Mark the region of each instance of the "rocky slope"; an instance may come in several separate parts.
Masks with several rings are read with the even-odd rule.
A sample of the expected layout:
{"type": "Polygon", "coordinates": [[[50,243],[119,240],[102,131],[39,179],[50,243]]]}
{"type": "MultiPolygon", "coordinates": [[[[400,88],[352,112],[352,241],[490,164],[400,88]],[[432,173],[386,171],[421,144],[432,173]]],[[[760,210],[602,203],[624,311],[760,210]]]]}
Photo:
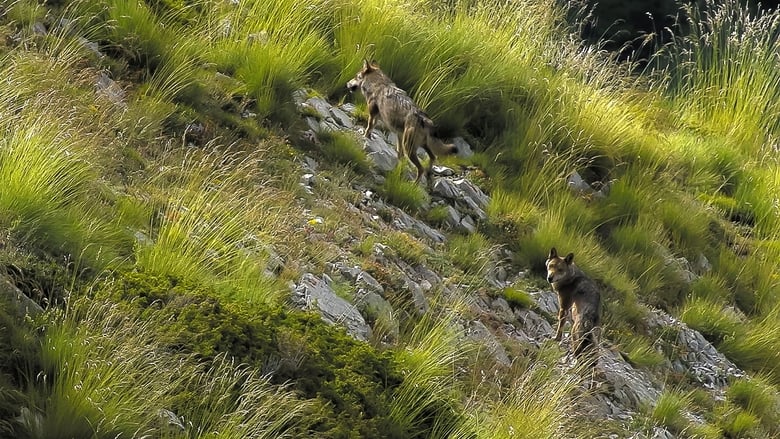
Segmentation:
{"type": "MultiPolygon", "coordinates": [[[[554,335],[553,326],[558,307],[556,294],[548,287],[538,288],[529,283],[530,270],[510,265],[512,253],[504,248],[496,249],[486,268],[481,288],[453,283],[434,268],[421,264],[410,264],[391,252],[382,243],[374,243],[368,259],[386,269],[390,278],[401,280],[402,287],[410,296],[415,309],[421,313],[427,309],[431,293],[442,291],[445,296],[468,297],[471,318],[461,321],[459,329],[463,338],[478,342],[498,365],[509,367],[519,353],[531,353],[550,343],[554,335]],[[511,305],[499,292],[508,288],[520,288],[534,299],[531,306],[511,305]]],[[[619,348],[607,339],[602,340],[595,382],[583,386],[582,408],[593,420],[614,421],[615,432],[608,437],[645,437],[645,433],[632,433],[632,424],[638,413],[652,408],[666,389],[682,379],[689,384],[704,389],[716,400],[721,400],[730,378],[744,377],[745,373],[732,363],[698,332],[662,310],[654,309],[647,312],[643,322],[647,335],[654,340],[653,348],[665,358],[662,364],[651,368],[634,366],[619,348]]],[[[473,234],[487,217],[485,211],[491,198],[464,175],[449,168],[437,166],[435,180],[430,189],[431,205],[446,205],[447,215],[440,229],[384,201],[368,190],[356,187],[350,190],[361,191],[360,202],[345,208],[375,229],[407,232],[434,253],[433,247],[447,242],[449,233],[473,234]]],[[[345,249],[340,258],[329,263],[322,275],[307,273],[291,288],[293,301],[300,308],[318,311],[326,322],[343,325],[354,338],[365,341],[370,339],[379,315],[390,316],[397,312],[386,298],[383,284],[358,265],[350,265],[351,256],[345,249]],[[353,290],[353,300],[349,301],[337,294],[335,285],[345,283],[353,290]]],[[[301,136],[317,145],[319,133],[337,131],[354,133],[363,145],[377,179],[398,165],[395,149],[396,134],[375,130],[369,139],[363,137],[364,124],[355,120],[355,108],[352,104],[334,105],[319,97],[308,97],[304,90],[296,93],[296,103],[308,127],[301,136]]],[[[316,160],[306,157],[305,174],[300,177],[300,185],[311,187],[318,183],[316,160]]],[[[567,180],[572,190],[600,194],[588,186],[575,173],[567,180]]],[[[564,338],[560,368],[572,368],[574,361],[565,352],[568,342],[564,338]]],[[[677,436],[661,427],[654,427],[651,433],[653,438],[673,438],[677,436]]],[[[383,339],[391,344],[398,325],[394,328],[382,328],[383,339]]],[[[687,261],[673,261],[692,280],[696,276],[687,266],[687,261]]],[[[456,138],[462,153],[468,155],[472,148],[461,138],[456,138]]],[[[696,413],[686,413],[692,422],[698,422],[696,413]]]]}

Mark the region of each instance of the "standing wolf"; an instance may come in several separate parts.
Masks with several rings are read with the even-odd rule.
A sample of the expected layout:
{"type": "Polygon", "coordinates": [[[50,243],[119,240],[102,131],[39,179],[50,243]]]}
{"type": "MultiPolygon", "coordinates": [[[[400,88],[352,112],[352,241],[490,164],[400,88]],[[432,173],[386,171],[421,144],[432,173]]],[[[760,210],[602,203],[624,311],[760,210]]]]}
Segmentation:
{"type": "Polygon", "coordinates": [[[563,328],[569,309],[573,310],[573,324],[571,334],[571,344],[574,355],[579,359],[585,351],[590,351],[593,355],[590,360],[594,366],[598,347],[601,317],[601,301],[599,289],[594,282],[583,273],[573,262],[574,254],[570,253],[564,258],[559,257],[555,248],[552,248],[546,261],[547,275],[547,280],[558,294],[559,302],[558,322],[555,340],[560,341],[562,337],[563,328]]]}
{"type": "Polygon", "coordinates": [[[417,169],[417,177],[415,181],[418,184],[424,171],[428,184],[431,184],[431,178],[432,168],[436,155],[457,153],[457,148],[452,144],[446,144],[432,134],[435,127],[433,122],[414,102],[405,91],[396,86],[388,76],[382,72],[376,63],[365,60],[363,66],[354,79],[347,82],[347,87],[352,93],[359,88],[366,100],[369,114],[365,137],[369,137],[377,118],[381,119],[388,128],[396,132],[399,136],[399,141],[397,147],[398,158],[402,161],[404,155],[408,156],[417,169]],[[429,164],[425,171],[416,153],[418,147],[422,147],[429,156],[429,164]]]}

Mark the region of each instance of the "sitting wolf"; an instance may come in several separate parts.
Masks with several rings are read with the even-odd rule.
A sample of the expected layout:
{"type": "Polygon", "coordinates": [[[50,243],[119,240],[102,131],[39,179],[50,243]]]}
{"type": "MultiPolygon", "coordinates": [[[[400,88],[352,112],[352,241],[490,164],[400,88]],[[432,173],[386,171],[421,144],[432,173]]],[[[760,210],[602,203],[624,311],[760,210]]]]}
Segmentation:
{"type": "Polygon", "coordinates": [[[375,62],[370,63],[365,59],[363,66],[354,79],[347,82],[347,87],[352,93],[359,88],[366,100],[369,114],[365,137],[369,137],[378,116],[386,126],[396,132],[399,136],[397,150],[399,161],[406,154],[418,170],[415,182],[419,183],[424,171],[428,184],[432,183],[431,176],[432,168],[436,155],[457,153],[457,148],[452,144],[446,144],[440,139],[432,135],[435,127],[433,122],[414,102],[405,91],[395,85],[387,75],[383,73],[375,62]],[[416,153],[418,147],[422,147],[429,156],[429,163],[425,172],[416,153]]]}
{"type": "Polygon", "coordinates": [[[595,365],[594,359],[598,349],[601,318],[601,299],[599,289],[593,281],[582,272],[573,262],[574,254],[570,253],[564,258],[559,257],[554,246],[550,251],[546,264],[547,272],[547,280],[558,294],[559,302],[558,322],[555,340],[560,341],[562,337],[563,328],[569,309],[573,310],[573,324],[571,334],[571,345],[575,357],[580,358],[587,351],[594,353],[590,361],[595,365]]]}

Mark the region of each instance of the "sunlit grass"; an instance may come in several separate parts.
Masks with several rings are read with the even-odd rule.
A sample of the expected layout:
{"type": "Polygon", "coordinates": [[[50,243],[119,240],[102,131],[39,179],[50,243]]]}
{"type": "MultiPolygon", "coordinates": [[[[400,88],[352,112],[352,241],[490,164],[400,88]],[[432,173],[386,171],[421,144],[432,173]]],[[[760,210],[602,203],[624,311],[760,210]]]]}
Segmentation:
{"type": "Polygon", "coordinates": [[[674,432],[682,432],[688,426],[690,422],[684,415],[691,403],[690,396],[674,390],[666,390],[658,399],[650,414],[652,419],[659,424],[674,432]]]}
{"type": "Polygon", "coordinates": [[[553,360],[551,356],[546,359],[541,354],[537,364],[524,371],[510,382],[500,397],[495,400],[474,400],[475,407],[469,411],[469,424],[476,432],[476,437],[485,439],[524,438],[528,439],[537,438],[561,439],[579,437],[578,430],[583,431],[583,426],[578,427],[567,414],[575,407],[579,398],[577,390],[583,376],[589,379],[589,373],[581,371],[573,371],[569,374],[562,374],[548,362],[553,360]],[[578,376],[578,372],[583,372],[582,376],[578,376]]]}
{"type": "MultiPolygon", "coordinates": [[[[256,187],[251,183],[255,178],[251,174],[262,162],[261,154],[246,157],[225,151],[220,154],[199,155],[195,154],[181,157],[181,164],[173,162],[147,184],[153,193],[166,193],[165,206],[153,220],[157,225],[151,235],[151,244],[136,246],[136,262],[140,268],[151,273],[172,276],[176,278],[221,285],[230,290],[237,287],[239,294],[248,294],[247,299],[272,302],[281,291],[264,273],[269,246],[273,243],[270,233],[285,227],[288,223],[286,197],[265,182],[259,180],[256,187]]],[[[171,158],[175,160],[180,151],[173,150],[171,158]]]]}
{"type": "Polygon", "coordinates": [[[432,311],[425,315],[405,338],[405,348],[397,352],[397,360],[403,373],[403,382],[395,389],[390,410],[390,416],[403,430],[415,435],[421,434],[433,438],[445,438],[460,427],[463,421],[458,402],[460,389],[458,384],[456,364],[465,357],[466,349],[459,341],[460,336],[453,326],[456,309],[450,309],[442,315],[434,316],[432,311]]]}
{"type": "Polygon", "coordinates": [[[385,180],[378,189],[379,194],[390,203],[413,212],[419,211],[428,201],[428,196],[422,183],[417,183],[413,180],[408,179],[404,170],[404,166],[399,165],[393,170],[385,175],[385,180]]]}

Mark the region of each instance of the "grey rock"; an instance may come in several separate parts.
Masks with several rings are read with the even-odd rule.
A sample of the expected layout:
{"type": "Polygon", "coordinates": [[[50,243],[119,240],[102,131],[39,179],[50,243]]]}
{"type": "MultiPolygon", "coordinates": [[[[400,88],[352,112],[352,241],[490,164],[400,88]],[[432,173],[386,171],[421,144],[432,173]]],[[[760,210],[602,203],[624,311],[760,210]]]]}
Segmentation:
{"type": "Polygon", "coordinates": [[[714,390],[721,390],[727,386],[731,378],[745,376],[745,372],[740,369],[715,348],[701,333],[690,328],[684,323],[660,310],[652,310],[646,318],[648,327],[652,330],[667,332],[671,330],[677,331],[677,335],[671,347],[673,351],[683,353],[672,364],[675,369],[685,372],[705,387],[714,390]]]}
{"type": "Polygon", "coordinates": [[[381,172],[391,172],[398,164],[398,160],[397,153],[394,148],[389,145],[381,136],[373,136],[365,141],[365,149],[368,157],[381,172]]]}
{"type": "Polygon", "coordinates": [[[633,410],[638,410],[644,406],[654,406],[660,396],[660,391],[650,376],[643,371],[635,369],[618,354],[610,349],[599,349],[599,368],[605,379],[612,387],[614,391],[612,396],[620,406],[633,410]]]}
{"type": "Polygon", "coordinates": [[[300,183],[303,185],[311,187],[315,184],[316,179],[313,173],[307,173],[303,174],[300,178],[300,183]]]}
{"type": "Polygon", "coordinates": [[[98,43],[88,40],[83,37],[77,37],[76,40],[81,46],[87,49],[99,58],[103,58],[104,54],[100,51],[100,47],[98,43]]]}
{"type": "Polygon", "coordinates": [[[29,315],[34,317],[43,313],[43,308],[27,296],[8,279],[4,276],[0,276],[0,297],[3,297],[6,302],[11,304],[12,308],[15,309],[16,313],[19,317],[23,317],[29,315]]]}
{"type": "Polygon", "coordinates": [[[467,233],[472,234],[476,232],[477,230],[476,224],[469,214],[462,217],[459,225],[461,230],[467,233]]]}
{"type": "Polygon", "coordinates": [[[506,269],[500,265],[496,265],[493,263],[487,270],[485,277],[489,284],[496,288],[504,288],[508,286],[506,269]]]}
{"type": "Polygon", "coordinates": [[[140,230],[137,230],[132,233],[137,244],[142,247],[154,245],[154,240],[150,238],[150,237],[140,230]]]}
{"type": "Polygon", "coordinates": [[[319,130],[323,132],[335,132],[340,131],[340,128],[333,119],[329,117],[329,118],[321,120],[319,123],[319,130]]]}
{"type": "Polygon", "coordinates": [[[367,341],[371,333],[371,329],[355,306],[337,296],[325,280],[321,279],[310,273],[305,273],[295,288],[292,299],[297,306],[305,310],[318,310],[323,320],[331,324],[343,324],[346,328],[348,333],[355,338],[362,341],[367,341]]]}
{"type": "Polygon", "coordinates": [[[440,196],[446,199],[453,200],[459,199],[461,195],[460,191],[458,189],[452,181],[448,179],[439,179],[434,182],[432,189],[432,193],[440,196]]]}
{"type": "Polygon", "coordinates": [[[490,204],[490,199],[480,188],[470,181],[466,179],[459,179],[454,181],[454,183],[461,191],[466,197],[475,201],[478,206],[482,209],[486,208],[490,204]]]}
{"type": "Polygon", "coordinates": [[[440,276],[436,273],[427,267],[423,265],[419,265],[414,268],[416,274],[421,281],[420,283],[427,282],[431,285],[436,285],[441,284],[442,280],[440,276]]]}
{"type": "Polygon", "coordinates": [[[482,322],[477,320],[469,323],[466,328],[466,337],[485,347],[494,359],[500,364],[507,366],[511,366],[511,360],[506,351],[496,337],[482,322]]]}
{"type": "MultiPolygon", "coordinates": [[[[312,158],[308,156],[304,156],[303,161],[304,159],[303,165],[304,169],[308,170],[311,174],[317,171],[318,167],[318,163],[312,158]]],[[[316,143],[318,142],[314,142],[312,143],[316,143]]]]}
{"type": "Polygon", "coordinates": [[[582,179],[581,175],[576,171],[575,171],[567,177],[567,185],[572,191],[580,195],[588,195],[597,198],[605,198],[609,192],[610,185],[608,184],[598,190],[597,190],[591,185],[582,179]]]}
{"type": "Polygon", "coordinates": [[[551,316],[556,316],[559,308],[557,294],[551,290],[546,290],[542,291],[538,290],[531,290],[529,293],[536,303],[536,304],[541,311],[551,316]]]}
{"type": "Polygon", "coordinates": [[[471,147],[469,143],[465,141],[462,137],[456,137],[452,139],[452,143],[456,146],[457,150],[457,156],[463,158],[467,158],[473,156],[473,152],[471,147]]]}
{"type": "MultiPolygon", "coordinates": [[[[389,144],[395,148],[397,147],[399,141],[398,136],[394,131],[389,131],[386,136],[386,139],[388,143],[389,144]]],[[[420,150],[418,147],[418,151],[420,150]]]]}
{"type": "Polygon", "coordinates": [[[510,306],[506,300],[502,297],[498,297],[491,302],[490,307],[493,313],[500,319],[506,323],[514,322],[516,318],[510,306]]]}
{"type": "Polygon", "coordinates": [[[363,289],[359,289],[355,297],[355,303],[357,308],[368,321],[372,321],[375,329],[381,329],[388,341],[397,340],[399,333],[399,324],[393,316],[393,307],[379,294],[363,289]]]}
{"type": "Polygon", "coordinates": [[[451,179],[439,179],[433,184],[432,193],[452,202],[463,212],[475,215],[480,221],[488,218],[483,209],[489,204],[490,199],[477,186],[465,179],[449,180],[451,179]]]}
{"type": "Polygon", "coordinates": [[[377,294],[384,298],[384,289],[380,283],[368,273],[363,271],[356,277],[356,282],[358,287],[377,294]]]}
{"type": "Polygon", "coordinates": [[[703,253],[699,253],[695,265],[694,269],[696,273],[700,274],[704,274],[712,271],[712,265],[703,253]]]}
{"type": "Polygon", "coordinates": [[[518,327],[527,335],[527,341],[531,341],[534,345],[538,346],[546,340],[552,338],[554,334],[554,330],[550,323],[537,313],[531,310],[518,308],[513,311],[518,327]]]}
{"type": "Polygon", "coordinates": [[[346,103],[342,105],[341,104],[340,109],[352,117],[355,117],[357,108],[354,104],[350,103],[346,103]]]}
{"type": "Polygon", "coordinates": [[[125,99],[126,97],[125,92],[116,82],[112,80],[106,72],[100,72],[96,81],[95,86],[98,93],[116,105],[122,106],[126,106],[125,99]]]}
{"type": "Polygon", "coordinates": [[[319,121],[315,118],[310,116],[305,118],[305,121],[310,130],[311,130],[315,133],[319,132],[320,130],[320,126],[319,121]]]}
{"type": "Polygon", "coordinates": [[[348,129],[352,129],[354,127],[354,123],[352,119],[343,111],[337,107],[330,107],[330,113],[335,121],[340,125],[348,129]]]}
{"type": "Polygon", "coordinates": [[[310,98],[305,101],[303,105],[313,108],[323,121],[325,119],[331,118],[331,111],[330,113],[331,106],[326,100],[320,97],[315,96],[310,98]]]}
{"type": "Polygon", "coordinates": [[[412,217],[399,209],[398,212],[398,216],[394,219],[393,224],[398,228],[402,230],[410,230],[416,235],[427,239],[435,243],[442,243],[446,241],[446,237],[442,233],[423,222],[412,217]]]}
{"type": "Polygon", "coordinates": [[[301,110],[304,103],[308,97],[308,91],[305,89],[300,89],[293,91],[292,96],[293,101],[298,109],[301,110]]]}
{"type": "Polygon", "coordinates": [[[461,225],[461,215],[454,207],[450,205],[446,205],[447,215],[444,220],[444,224],[453,229],[458,229],[461,225]]]}
{"type": "Polygon", "coordinates": [[[186,430],[184,423],[176,414],[169,410],[165,409],[159,409],[157,415],[159,420],[163,431],[170,434],[173,434],[177,432],[181,432],[186,430]]]}
{"type": "Polygon", "coordinates": [[[411,295],[413,304],[419,315],[423,315],[429,308],[428,302],[420,285],[408,277],[405,277],[405,286],[409,291],[411,295]]]}
{"type": "Polygon", "coordinates": [[[595,192],[593,188],[586,182],[585,182],[577,171],[575,171],[567,177],[567,183],[570,189],[577,193],[584,194],[591,194],[595,192]]]}
{"type": "Polygon", "coordinates": [[[342,277],[350,282],[355,282],[362,271],[359,266],[348,266],[340,262],[337,262],[332,264],[328,264],[331,272],[338,272],[342,277]]]}
{"type": "Polygon", "coordinates": [[[36,21],[32,26],[32,30],[34,34],[41,35],[45,35],[48,33],[46,27],[43,23],[39,22],[36,21]]]}
{"type": "Polygon", "coordinates": [[[433,165],[432,167],[432,171],[434,175],[442,176],[447,177],[455,175],[455,171],[449,167],[437,165],[433,165]]]}

